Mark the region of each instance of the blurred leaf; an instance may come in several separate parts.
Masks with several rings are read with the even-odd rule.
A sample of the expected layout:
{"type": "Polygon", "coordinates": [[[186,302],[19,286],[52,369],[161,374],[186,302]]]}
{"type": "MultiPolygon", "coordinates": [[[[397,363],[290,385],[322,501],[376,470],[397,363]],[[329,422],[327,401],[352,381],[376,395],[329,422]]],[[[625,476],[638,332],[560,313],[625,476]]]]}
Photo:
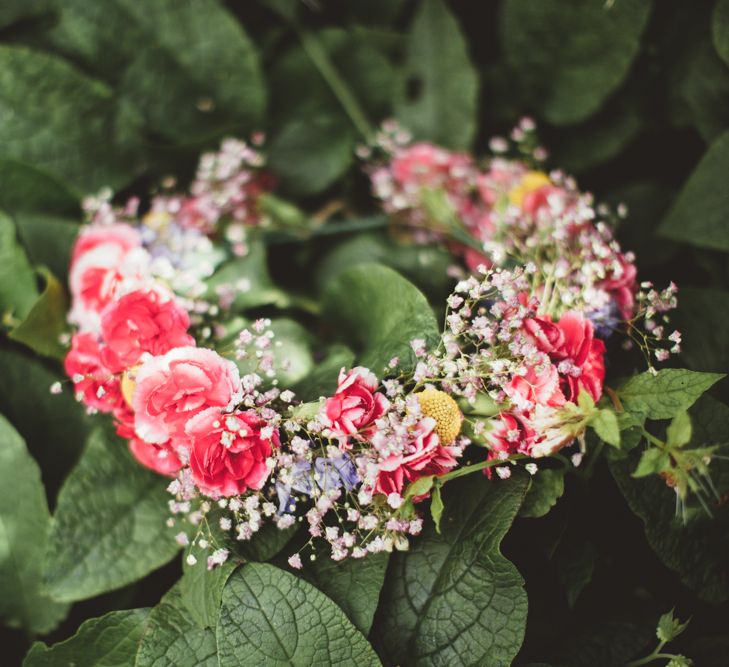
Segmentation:
{"type": "Polygon", "coordinates": [[[592,543],[582,539],[568,538],[561,541],[553,560],[557,566],[560,580],[564,587],[569,608],[573,608],[582,592],[592,579],[598,555],[596,547],[592,543]]]}
{"type": "Polygon", "coordinates": [[[0,211],[0,314],[5,318],[8,314],[14,320],[19,321],[25,318],[30,311],[38,296],[35,274],[22,247],[18,243],[16,239],[16,228],[11,219],[0,211]]]}
{"type": "Polygon", "coordinates": [[[72,213],[78,210],[80,195],[73,190],[62,180],[37,168],[12,159],[0,159],[0,182],[4,183],[0,194],[0,209],[13,212],[20,211],[51,211],[59,213],[72,213]]]}
{"type": "Polygon", "coordinates": [[[549,122],[559,125],[568,125],[582,121],[598,111],[610,95],[624,80],[640,48],[640,38],[651,12],[651,3],[646,0],[623,0],[609,4],[593,0],[506,0],[503,9],[501,28],[506,58],[517,74],[517,87],[531,91],[530,99],[549,122]]]}
{"type": "Polygon", "coordinates": [[[517,516],[525,518],[538,518],[546,515],[557,502],[564,492],[564,481],[565,469],[546,469],[540,470],[532,477],[530,486],[517,516]]]}
{"type": "Polygon", "coordinates": [[[687,243],[691,245],[725,251],[729,251],[729,231],[726,224],[727,215],[729,215],[729,193],[726,189],[723,176],[729,169],[729,130],[718,137],[711,145],[684,185],[671,209],[660,225],[659,234],[663,237],[687,243]]]}
{"type": "Polygon", "coordinates": [[[324,295],[325,309],[336,316],[343,329],[348,330],[364,348],[357,361],[380,376],[392,357],[400,358],[399,370],[412,369],[415,364],[415,357],[410,344],[413,339],[425,339],[427,347],[436,345],[440,339],[437,323],[427,299],[414,285],[391,269],[377,264],[362,264],[354,267],[343,273],[330,284],[324,295]]]}
{"type": "Polygon", "coordinates": [[[174,143],[184,143],[204,138],[219,137],[226,133],[246,133],[260,129],[265,103],[266,94],[255,48],[241,25],[216,0],[157,0],[151,3],[140,3],[133,0],[112,0],[102,3],[90,3],[83,0],[58,0],[59,21],[50,34],[57,49],[79,60],[119,88],[120,94],[133,104],[147,126],[174,143]]]}
{"type": "Polygon", "coordinates": [[[348,558],[339,562],[335,561],[323,554],[312,563],[306,563],[304,572],[308,579],[339,606],[356,628],[366,636],[370,630],[385,578],[389,556],[386,552],[377,554],[369,554],[361,559],[348,558]]]}
{"type": "Polygon", "coordinates": [[[66,318],[68,304],[64,289],[55,277],[45,269],[41,269],[41,274],[45,277],[46,284],[44,289],[23,321],[10,331],[9,336],[12,340],[24,344],[39,354],[58,359],[64,359],[67,349],[60,343],[60,336],[67,329],[66,318]]]}
{"type": "Polygon", "coordinates": [[[315,278],[318,288],[322,290],[342,273],[356,264],[375,262],[386,265],[396,270],[413,282],[430,296],[445,299],[454,280],[448,276],[447,269],[453,261],[452,255],[446,249],[436,246],[401,243],[384,234],[361,234],[339,243],[334,249],[317,262],[315,278]]]}
{"type": "Polygon", "coordinates": [[[249,563],[239,568],[229,579],[223,592],[217,636],[220,667],[244,667],[264,664],[319,665],[323,667],[344,664],[366,667],[380,665],[379,660],[366,640],[332,601],[304,580],[270,565],[249,563]]]}
{"type": "Polygon", "coordinates": [[[316,400],[322,396],[330,395],[337,389],[339,371],[343,368],[351,368],[354,364],[355,355],[349,347],[339,344],[335,344],[328,348],[323,359],[316,362],[310,373],[292,387],[298,399],[306,402],[316,400]]]}
{"type": "Polygon", "coordinates": [[[632,475],[635,479],[659,474],[670,469],[671,465],[668,452],[649,445],[642,453],[637,465],[632,475]]]}
{"type": "Polygon", "coordinates": [[[676,415],[667,428],[666,433],[666,444],[670,447],[681,447],[689,443],[692,437],[692,423],[690,417],[687,412],[681,412],[676,415]]]}
{"type": "Polygon", "coordinates": [[[111,90],[101,83],[83,75],[64,60],[46,53],[32,51],[23,47],[2,45],[0,51],[0,159],[19,161],[44,172],[81,191],[94,191],[104,186],[119,187],[129,182],[138,170],[129,147],[136,138],[122,107],[116,105],[111,90]]]}
{"type": "Polygon", "coordinates": [[[206,282],[208,289],[207,297],[214,300],[219,296],[219,291],[223,289],[233,289],[236,295],[231,308],[236,312],[265,305],[273,304],[286,298],[282,291],[273,282],[269,273],[265,246],[259,239],[248,239],[248,252],[245,256],[233,258],[222,264],[206,282]]]}
{"type": "MultiPolygon", "coordinates": [[[[708,517],[699,507],[684,526],[680,517],[676,516],[675,492],[659,478],[634,479],[631,475],[640,453],[634,450],[628,460],[610,461],[610,469],[631,509],[643,522],[648,542],[665,565],[678,573],[682,581],[704,599],[715,604],[729,599],[729,542],[725,539],[729,529],[729,505],[716,503],[713,517],[708,517]]],[[[729,438],[729,407],[708,396],[703,396],[692,409],[691,413],[695,427],[692,442],[692,446],[702,446],[728,442],[729,438]]],[[[720,496],[729,493],[729,466],[725,460],[715,459],[711,464],[710,469],[713,481],[720,496]]]]}
{"type": "Polygon", "coordinates": [[[349,122],[339,116],[316,115],[307,117],[297,116],[288,121],[279,132],[274,135],[268,146],[269,163],[285,190],[293,195],[305,196],[321,192],[333,184],[350,166],[354,160],[353,148],[356,135],[349,122]]]}
{"type": "Polygon", "coordinates": [[[50,522],[50,516],[38,466],[28,452],[25,443],[9,422],[0,415],[0,588],[3,592],[0,598],[0,617],[7,626],[24,629],[31,634],[45,634],[54,629],[66,616],[70,606],[54,602],[43,591],[40,568],[44,554],[50,522]]]}
{"type": "Polygon", "coordinates": [[[508,481],[488,482],[479,474],[458,485],[459,495],[447,494],[441,527],[442,535],[438,535],[431,523],[411,545],[410,551],[393,554],[373,632],[377,644],[387,657],[390,664],[426,665],[477,664],[485,667],[511,664],[522,643],[526,623],[527,601],[521,576],[515,567],[501,554],[499,547],[521,504],[528,486],[528,475],[513,475],[508,481]]]}
{"type": "Polygon", "coordinates": [[[41,213],[31,213],[21,212],[13,214],[20,239],[33,265],[42,265],[48,267],[55,276],[64,283],[67,279],[71,250],[80,229],[79,221],[72,220],[41,213]]]}
{"type": "Polygon", "coordinates": [[[404,127],[414,133],[417,138],[429,140],[451,148],[468,148],[475,137],[479,88],[479,80],[468,53],[468,45],[456,20],[442,0],[422,0],[410,29],[405,67],[400,79],[396,99],[396,117],[404,127]]]}
{"type": "Polygon", "coordinates": [[[687,288],[681,288],[678,309],[671,323],[682,332],[682,352],[681,357],[689,368],[699,371],[719,371],[729,367],[729,338],[726,334],[729,329],[729,290],[687,288]]]}
{"type": "Polygon", "coordinates": [[[600,438],[605,442],[615,447],[620,447],[620,430],[618,420],[615,413],[609,409],[601,409],[596,412],[590,424],[600,438]]]}
{"type": "Polygon", "coordinates": [[[631,378],[618,389],[618,396],[627,412],[634,413],[653,420],[670,419],[680,412],[689,408],[699,397],[724,376],[716,373],[702,373],[681,369],[661,369],[655,376],[649,372],[642,373],[631,378]]]}
{"type": "Polygon", "coordinates": [[[5,28],[20,20],[39,15],[48,9],[51,0],[4,0],[0,7],[0,28],[5,28]]]}
{"type": "Polygon", "coordinates": [[[0,349],[0,368],[2,368],[3,380],[0,384],[0,410],[14,425],[28,444],[29,449],[40,465],[49,500],[52,505],[58,485],[77,460],[92,422],[84,413],[82,407],[74,400],[70,382],[61,375],[48,369],[41,361],[7,349],[0,349]],[[63,393],[57,395],[50,394],[50,388],[53,383],[65,381],[63,393]]]}
{"type": "Polygon", "coordinates": [[[275,526],[275,524],[269,523],[263,526],[252,538],[250,541],[237,541],[234,550],[235,552],[240,554],[245,560],[260,562],[268,561],[272,559],[281,552],[297,532],[298,526],[292,526],[289,528],[282,530],[275,526]]]}
{"type": "Polygon", "coordinates": [[[143,632],[140,638],[134,667],[149,667],[163,665],[178,667],[218,667],[215,627],[202,627],[197,624],[193,615],[183,599],[181,592],[181,584],[177,583],[149,613],[143,632]]]}
{"type": "Polygon", "coordinates": [[[570,635],[570,642],[562,642],[558,653],[551,662],[560,667],[614,667],[625,665],[641,651],[647,648],[654,638],[654,630],[650,627],[625,622],[601,621],[590,630],[584,630],[575,635],[570,635]]]}
{"type": "Polygon", "coordinates": [[[140,465],[132,457],[121,439],[107,435],[103,429],[96,429],[89,438],[86,449],[78,465],[69,476],[59,494],[58,505],[54,515],[46,563],[45,579],[54,598],[67,601],[82,600],[118,588],[135,581],[168,562],[179,550],[171,529],[166,526],[169,513],[165,479],[140,465]]]}
{"type": "Polygon", "coordinates": [[[725,0],[718,0],[714,8],[712,19],[712,29],[713,43],[719,55],[726,64],[729,65],[729,1],[725,0]]]}
{"type": "Polygon", "coordinates": [[[149,613],[149,609],[134,609],[112,612],[101,617],[85,621],[71,638],[48,647],[40,642],[34,643],[23,663],[23,667],[43,667],[67,665],[77,667],[109,667],[134,664],[138,644],[141,638],[149,613]]]}
{"type": "Polygon", "coordinates": [[[192,619],[202,628],[215,628],[218,621],[222,591],[228,579],[238,564],[230,560],[208,572],[204,563],[200,562],[190,566],[183,562],[183,575],[177,587],[180,597],[180,601],[186,608],[192,619]]]}

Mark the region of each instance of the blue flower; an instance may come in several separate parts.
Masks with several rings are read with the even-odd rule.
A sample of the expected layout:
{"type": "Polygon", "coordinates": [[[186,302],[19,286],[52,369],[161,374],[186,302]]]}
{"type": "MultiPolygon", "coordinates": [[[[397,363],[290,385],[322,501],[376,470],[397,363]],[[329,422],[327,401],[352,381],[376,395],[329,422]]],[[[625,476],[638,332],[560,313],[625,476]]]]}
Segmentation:
{"type": "Polygon", "coordinates": [[[307,495],[311,495],[312,484],[311,473],[311,466],[309,462],[304,460],[295,462],[291,470],[292,484],[285,484],[279,480],[275,485],[277,495],[279,503],[278,513],[281,514],[294,512],[296,505],[296,500],[292,495],[294,492],[307,495]]]}
{"type": "Polygon", "coordinates": [[[360,481],[353,463],[349,456],[343,454],[339,456],[326,458],[320,457],[315,460],[315,471],[314,476],[319,487],[324,491],[333,489],[337,489],[343,486],[348,491],[352,490],[360,481]]]}

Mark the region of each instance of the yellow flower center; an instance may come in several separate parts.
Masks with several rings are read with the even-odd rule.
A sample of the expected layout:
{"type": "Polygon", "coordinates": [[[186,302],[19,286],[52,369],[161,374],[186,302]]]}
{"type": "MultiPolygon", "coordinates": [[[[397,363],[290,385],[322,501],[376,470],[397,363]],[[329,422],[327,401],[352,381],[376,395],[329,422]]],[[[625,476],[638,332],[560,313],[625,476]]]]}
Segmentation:
{"type": "Polygon", "coordinates": [[[133,366],[124,372],[121,377],[120,384],[120,389],[122,396],[127,404],[132,408],[132,399],[136,386],[136,372],[140,366],[133,366]]]}
{"type": "Polygon", "coordinates": [[[417,394],[422,414],[432,418],[436,421],[435,431],[443,445],[451,445],[460,432],[463,419],[463,416],[457,404],[451,396],[444,392],[433,388],[429,388],[417,394]]]}
{"type": "Polygon", "coordinates": [[[528,194],[544,186],[552,184],[546,173],[539,171],[530,171],[523,176],[520,183],[509,192],[509,199],[512,204],[521,207],[524,199],[528,194]]]}

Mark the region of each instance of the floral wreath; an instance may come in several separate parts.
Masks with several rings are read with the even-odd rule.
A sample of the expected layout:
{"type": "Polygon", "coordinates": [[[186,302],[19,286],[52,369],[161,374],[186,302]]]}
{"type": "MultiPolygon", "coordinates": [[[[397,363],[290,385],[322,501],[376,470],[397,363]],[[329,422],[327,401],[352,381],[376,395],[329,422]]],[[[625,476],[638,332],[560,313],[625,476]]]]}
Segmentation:
{"type": "MultiPolygon", "coordinates": [[[[179,543],[188,547],[187,564],[194,565],[204,555],[209,570],[229,560],[237,542],[251,540],[267,523],[286,531],[302,521],[309,534],[287,558],[294,569],[323,549],[335,561],[405,548],[422,529],[426,506],[438,527],[444,507],[441,490],[448,481],[470,474],[483,475],[483,484],[504,484],[518,467],[537,477],[549,459],[577,466],[588,446],[599,441],[619,447],[622,432],[642,424],[620,393],[604,386],[607,358],[633,348],[642,352],[650,375],[660,375],[653,365],[680,351],[681,335],[668,326],[668,312],[676,306],[676,287],[637,283],[634,255],[623,251],[613,236],[612,223],[627,212],[598,205],[562,171],[544,172],[545,151],[537,144],[533,123],[525,118],[507,139],[491,140],[491,155],[483,160],[412,139],[406,130],[389,121],[358,155],[394,234],[413,243],[448,247],[455,286],[446,301],[443,331],[430,327],[402,342],[401,353],[377,367],[349,364],[324,379],[329,392],[305,403],[278,378],[287,367],[269,318],[241,319],[239,307],[252,287],[247,276],[217,270],[227,258],[248,259],[261,234],[287,229],[275,194],[275,176],[266,169],[260,136],[248,143],[228,138],[218,152],[203,155],[188,194],[161,187],[143,207],[136,198],[117,208],[108,192],[84,201],[88,219],[73,248],[69,278],[72,302],[68,320],[76,327],[64,365],[77,397],[90,412],[107,413],[139,464],[172,478],[170,508],[179,543]]],[[[679,441],[660,463],[648,448],[635,474],[660,474],[682,500],[703,488],[695,473],[706,475],[713,450],[683,451],[679,441]]]]}

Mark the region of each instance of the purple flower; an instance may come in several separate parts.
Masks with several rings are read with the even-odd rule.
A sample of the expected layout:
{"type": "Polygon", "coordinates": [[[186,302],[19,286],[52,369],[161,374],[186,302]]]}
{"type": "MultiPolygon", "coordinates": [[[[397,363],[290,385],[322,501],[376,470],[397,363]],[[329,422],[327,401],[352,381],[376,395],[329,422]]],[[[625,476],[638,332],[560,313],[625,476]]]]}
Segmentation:
{"type": "Polygon", "coordinates": [[[320,457],[316,459],[314,467],[315,471],[314,476],[317,483],[320,488],[325,491],[339,488],[343,486],[348,491],[352,490],[360,481],[353,463],[349,456],[343,454],[339,456],[326,458],[320,457]]]}

